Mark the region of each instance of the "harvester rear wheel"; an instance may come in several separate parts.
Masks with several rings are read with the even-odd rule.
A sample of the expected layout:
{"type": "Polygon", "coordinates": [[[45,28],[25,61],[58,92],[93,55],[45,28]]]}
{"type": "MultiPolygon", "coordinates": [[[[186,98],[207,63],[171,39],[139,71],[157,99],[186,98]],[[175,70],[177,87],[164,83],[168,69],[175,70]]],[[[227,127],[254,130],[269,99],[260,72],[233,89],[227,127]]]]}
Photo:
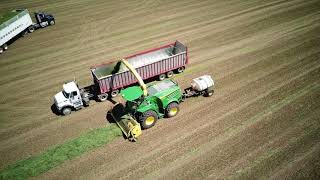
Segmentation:
{"type": "Polygon", "coordinates": [[[167,107],[165,113],[166,111],[166,116],[169,118],[173,117],[177,115],[179,111],[179,105],[175,102],[170,103],[167,107]]]}
{"type": "Polygon", "coordinates": [[[142,129],[146,129],[150,128],[156,124],[158,118],[156,113],[154,111],[150,110],[145,112],[139,116],[139,123],[141,124],[142,128],[142,129]]]}

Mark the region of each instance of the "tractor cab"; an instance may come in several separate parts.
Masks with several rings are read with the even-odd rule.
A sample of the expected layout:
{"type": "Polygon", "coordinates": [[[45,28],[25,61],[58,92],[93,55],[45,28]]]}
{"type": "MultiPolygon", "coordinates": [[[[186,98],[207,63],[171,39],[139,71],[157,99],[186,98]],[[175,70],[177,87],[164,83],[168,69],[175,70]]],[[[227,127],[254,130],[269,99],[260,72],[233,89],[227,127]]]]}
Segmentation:
{"type": "Polygon", "coordinates": [[[43,12],[37,12],[36,14],[35,12],[35,17],[38,25],[39,24],[41,28],[42,26],[42,28],[47,26],[49,25],[53,25],[55,24],[55,20],[53,16],[51,14],[47,14],[43,12]]]}

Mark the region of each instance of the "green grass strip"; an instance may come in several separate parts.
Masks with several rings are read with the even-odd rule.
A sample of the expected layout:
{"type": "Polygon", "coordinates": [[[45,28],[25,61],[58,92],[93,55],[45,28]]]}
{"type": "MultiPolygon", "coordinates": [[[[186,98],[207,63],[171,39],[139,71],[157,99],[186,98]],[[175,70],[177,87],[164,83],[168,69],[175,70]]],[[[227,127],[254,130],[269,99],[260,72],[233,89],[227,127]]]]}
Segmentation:
{"type": "Polygon", "coordinates": [[[38,155],[32,156],[24,160],[18,161],[14,164],[10,165],[5,169],[0,171],[0,179],[25,179],[31,177],[37,176],[59,165],[68,160],[70,160],[95,148],[100,147],[110,142],[117,137],[122,135],[121,130],[114,124],[106,127],[98,128],[81,135],[74,139],[67,141],[62,144],[49,149],[46,151],[38,155]]]}

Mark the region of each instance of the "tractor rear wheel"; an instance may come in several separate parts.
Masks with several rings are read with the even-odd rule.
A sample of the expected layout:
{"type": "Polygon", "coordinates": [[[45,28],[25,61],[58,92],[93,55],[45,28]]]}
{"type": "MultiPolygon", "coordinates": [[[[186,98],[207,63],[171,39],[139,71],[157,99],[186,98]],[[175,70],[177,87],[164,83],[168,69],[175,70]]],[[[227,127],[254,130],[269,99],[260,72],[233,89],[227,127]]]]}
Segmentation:
{"type": "Polygon", "coordinates": [[[138,119],[139,119],[139,123],[141,124],[142,128],[142,129],[146,129],[150,128],[156,124],[158,118],[156,112],[155,112],[151,110],[147,111],[141,114],[138,119]]]}
{"type": "Polygon", "coordinates": [[[179,111],[179,107],[178,103],[174,102],[173,102],[171,103],[167,106],[167,107],[165,111],[166,115],[166,117],[170,118],[175,116],[177,115],[179,111]]]}

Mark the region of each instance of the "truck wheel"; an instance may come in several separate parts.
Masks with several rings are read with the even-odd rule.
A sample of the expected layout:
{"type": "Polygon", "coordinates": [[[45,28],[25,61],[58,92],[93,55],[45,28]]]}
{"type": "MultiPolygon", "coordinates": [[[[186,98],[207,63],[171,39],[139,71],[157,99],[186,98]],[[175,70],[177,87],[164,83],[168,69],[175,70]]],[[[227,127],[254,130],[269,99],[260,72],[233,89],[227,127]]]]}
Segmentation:
{"type": "Polygon", "coordinates": [[[29,31],[25,30],[21,33],[22,38],[23,37],[27,36],[28,32],[29,31]]]}
{"type": "Polygon", "coordinates": [[[5,44],[1,47],[3,47],[3,50],[7,50],[8,49],[8,45],[6,44],[5,44]]]}
{"type": "Polygon", "coordinates": [[[213,95],[214,91],[215,90],[206,90],[204,94],[205,97],[209,97],[213,95]]]}
{"type": "Polygon", "coordinates": [[[119,90],[115,90],[111,92],[111,97],[113,98],[117,96],[119,92],[119,90]]]}
{"type": "Polygon", "coordinates": [[[106,101],[108,97],[108,95],[106,94],[101,94],[103,95],[99,95],[98,98],[101,102],[106,101]]]}
{"type": "Polygon", "coordinates": [[[179,111],[179,105],[175,102],[171,102],[173,103],[170,103],[167,107],[165,111],[166,112],[166,116],[169,118],[173,117],[177,115],[179,111]]]}
{"type": "Polygon", "coordinates": [[[174,72],[173,74],[173,71],[168,71],[170,72],[167,72],[166,76],[169,78],[173,76],[174,72]]]}
{"type": "Polygon", "coordinates": [[[186,68],[182,66],[183,67],[180,67],[177,69],[177,73],[182,73],[185,69],[186,68]]]}
{"type": "Polygon", "coordinates": [[[166,78],[166,75],[164,74],[160,74],[158,78],[161,82],[163,80],[166,78]]]}
{"type": "Polygon", "coordinates": [[[28,31],[29,33],[33,33],[35,31],[35,27],[32,25],[28,27],[28,31]]]}
{"type": "Polygon", "coordinates": [[[148,111],[147,111],[140,115],[139,120],[140,125],[141,123],[142,129],[146,129],[150,128],[155,125],[158,118],[156,113],[154,111],[150,110],[148,111]]]}
{"type": "Polygon", "coordinates": [[[53,21],[52,19],[49,23],[50,25],[54,25],[55,23],[54,19],[53,21]]]}
{"type": "Polygon", "coordinates": [[[67,115],[71,114],[71,108],[67,107],[62,109],[62,113],[63,115],[67,115]]]}

